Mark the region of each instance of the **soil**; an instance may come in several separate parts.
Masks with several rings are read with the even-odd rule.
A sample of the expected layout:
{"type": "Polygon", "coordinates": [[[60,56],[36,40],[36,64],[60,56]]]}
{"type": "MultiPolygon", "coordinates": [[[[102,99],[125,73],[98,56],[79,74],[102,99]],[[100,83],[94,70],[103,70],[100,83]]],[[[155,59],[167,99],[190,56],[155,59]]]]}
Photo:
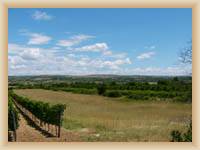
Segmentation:
{"type": "Polygon", "coordinates": [[[77,141],[82,141],[80,137],[80,136],[84,136],[84,134],[92,134],[89,132],[85,132],[73,131],[69,131],[63,128],[61,128],[61,137],[59,138],[55,136],[50,136],[46,134],[42,131],[30,125],[28,120],[20,113],[19,114],[20,119],[19,123],[19,127],[16,132],[17,132],[17,141],[15,142],[70,142],[74,141],[79,142],[77,141]]]}

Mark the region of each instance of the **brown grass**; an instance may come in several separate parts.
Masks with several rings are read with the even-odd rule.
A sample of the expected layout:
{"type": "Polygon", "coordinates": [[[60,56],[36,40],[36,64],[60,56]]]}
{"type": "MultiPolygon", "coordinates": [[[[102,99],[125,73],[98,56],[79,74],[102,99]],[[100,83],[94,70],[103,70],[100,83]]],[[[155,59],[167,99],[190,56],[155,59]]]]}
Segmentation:
{"type": "Polygon", "coordinates": [[[191,104],[176,103],[168,102],[156,102],[140,101],[124,102],[118,99],[114,98],[109,98],[96,95],[92,95],[76,94],[64,92],[59,91],[59,92],[45,90],[39,89],[23,89],[14,91],[18,94],[30,98],[34,100],[38,100],[53,103],[51,104],[60,103],[66,103],[68,106],[65,112],[63,125],[66,129],[83,132],[86,130],[93,130],[97,133],[93,135],[95,136],[82,137],[83,141],[170,141],[170,134],[171,130],[177,129],[183,132],[186,128],[186,122],[191,116],[191,104]]]}

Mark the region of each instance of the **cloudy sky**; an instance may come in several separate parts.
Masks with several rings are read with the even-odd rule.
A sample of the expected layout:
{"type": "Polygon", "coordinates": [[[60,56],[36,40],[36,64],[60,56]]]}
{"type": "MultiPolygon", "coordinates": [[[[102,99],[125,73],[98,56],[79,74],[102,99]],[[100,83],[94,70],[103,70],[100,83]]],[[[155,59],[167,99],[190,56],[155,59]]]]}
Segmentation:
{"type": "Polygon", "coordinates": [[[192,34],[192,9],[102,9],[33,9],[9,8],[8,26],[8,51],[9,75],[41,75],[45,74],[76,75],[101,74],[147,75],[185,75],[191,72],[191,65],[184,65],[179,62],[179,55],[180,51],[183,47],[187,46],[187,42],[191,40],[192,34]]]}

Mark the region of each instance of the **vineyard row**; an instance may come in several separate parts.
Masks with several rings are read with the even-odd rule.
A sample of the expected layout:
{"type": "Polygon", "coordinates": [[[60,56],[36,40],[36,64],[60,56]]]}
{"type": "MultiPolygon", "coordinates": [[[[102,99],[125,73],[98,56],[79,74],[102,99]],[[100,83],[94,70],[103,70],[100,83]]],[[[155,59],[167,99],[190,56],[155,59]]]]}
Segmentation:
{"type": "Polygon", "coordinates": [[[20,96],[16,94],[12,91],[10,91],[9,94],[17,105],[19,105],[23,108],[24,108],[30,112],[34,118],[38,118],[40,121],[40,125],[44,124],[46,125],[47,123],[49,127],[49,124],[53,125],[58,126],[58,138],[60,135],[60,129],[62,122],[62,118],[64,111],[66,107],[66,105],[65,104],[61,104],[51,105],[48,103],[47,103],[40,101],[31,100],[27,98],[20,96]]]}

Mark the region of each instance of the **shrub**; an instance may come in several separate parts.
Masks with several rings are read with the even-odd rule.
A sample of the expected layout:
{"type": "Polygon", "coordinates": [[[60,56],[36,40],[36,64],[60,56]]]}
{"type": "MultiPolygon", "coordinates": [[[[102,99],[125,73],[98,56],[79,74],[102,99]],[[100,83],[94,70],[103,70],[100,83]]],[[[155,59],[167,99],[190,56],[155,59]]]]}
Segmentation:
{"type": "Polygon", "coordinates": [[[113,91],[108,91],[103,95],[110,97],[119,97],[123,95],[118,91],[116,90],[111,90],[113,91]]]}
{"type": "Polygon", "coordinates": [[[104,84],[100,84],[99,86],[98,84],[97,90],[99,95],[103,95],[106,91],[106,86],[104,84]]]}
{"type": "Polygon", "coordinates": [[[187,142],[192,142],[192,122],[190,119],[190,123],[189,123],[187,132],[183,134],[184,141],[187,142]]]}
{"type": "Polygon", "coordinates": [[[192,142],[192,121],[190,120],[188,127],[187,132],[182,134],[180,131],[176,130],[171,131],[171,142],[192,142]]]}
{"type": "Polygon", "coordinates": [[[183,140],[181,134],[181,132],[177,130],[173,130],[171,133],[172,140],[170,141],[173,142],[182,142],[183,140]]]}
{"type": "Polygon", "coordinates": [[[144,94],[137,93],[133,93],[127,96],[127,97],[131,99],[138,100],[148,100],[149,98],[149,96],[144,94]]]}

